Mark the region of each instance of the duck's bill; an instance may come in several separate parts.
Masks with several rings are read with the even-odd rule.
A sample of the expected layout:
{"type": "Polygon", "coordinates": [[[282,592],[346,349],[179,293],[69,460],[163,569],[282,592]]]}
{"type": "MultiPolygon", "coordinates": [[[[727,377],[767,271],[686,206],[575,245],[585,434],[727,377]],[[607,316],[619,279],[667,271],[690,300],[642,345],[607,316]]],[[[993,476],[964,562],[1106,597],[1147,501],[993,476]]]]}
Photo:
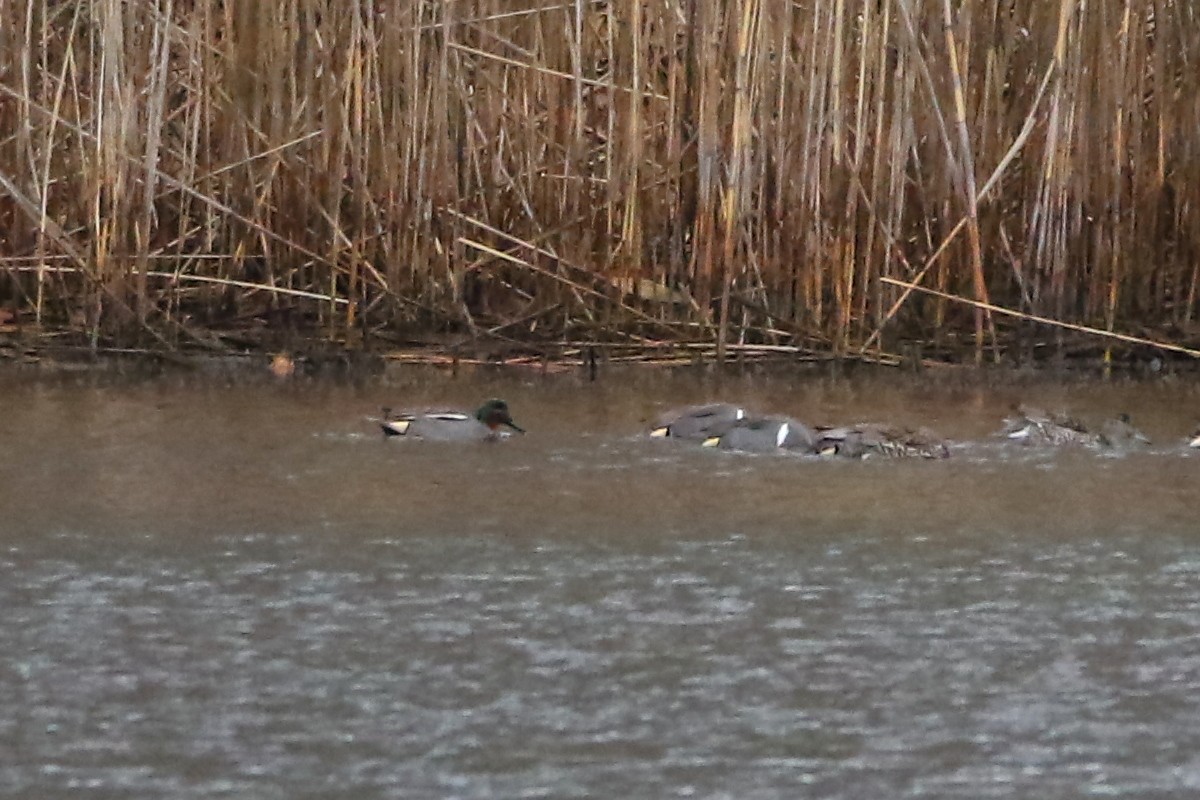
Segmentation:
{"type": "Polygon", "coordinates": [[[524,434],[525,430],[520,427],[510,420],[504,422],[505,426],[514,431],[518,433],[524,434]]]}

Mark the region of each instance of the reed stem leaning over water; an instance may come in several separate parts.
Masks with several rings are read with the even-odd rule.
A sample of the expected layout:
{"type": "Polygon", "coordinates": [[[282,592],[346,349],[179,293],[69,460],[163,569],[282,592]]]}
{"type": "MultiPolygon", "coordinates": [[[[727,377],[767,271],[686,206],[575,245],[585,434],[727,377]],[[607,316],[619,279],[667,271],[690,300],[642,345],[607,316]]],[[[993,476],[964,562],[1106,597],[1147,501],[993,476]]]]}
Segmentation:
{"type": "Polygon", "coordinates": [[[982,0],[976,3],[858,0],[808,4],[715,0],[628,4],[596,0],[462,0],[440,3],[335,4],[290,0],[270,6],[203,0],[80,0],[0,4],[0,301],[24,327],[94,346],[277,346],[298,331],[349,346],[397,346],[419,337],[553,349],[570,340],[692,342],[708,347],[785,346],[816,353],[873,353],[906,339],[932,340],[947,358],[1006,357],[1028,329],[991,317],[992,306],[1093,331],[1148,334],[1105,338],[1111,349],[1160,340],[1199,350],[1200,201],[1200,94],[1190,89],[1200,50],[1200,7],[1171,0],[982,0]]]}

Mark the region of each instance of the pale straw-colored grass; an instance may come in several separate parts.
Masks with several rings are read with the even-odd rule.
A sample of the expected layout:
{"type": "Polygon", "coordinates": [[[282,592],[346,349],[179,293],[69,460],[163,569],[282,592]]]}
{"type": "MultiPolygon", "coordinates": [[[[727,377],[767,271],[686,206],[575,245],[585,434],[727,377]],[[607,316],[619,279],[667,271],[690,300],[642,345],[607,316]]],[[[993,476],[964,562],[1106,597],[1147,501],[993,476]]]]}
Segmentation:
{"type": "Polygon", "coordinates": [[[584,341],[693,343],[702,352],[886,353],[904,339],[919,338],[967,360],[1006,355],[1015,330],[1053,341],[1058,320],[1119,348],[1166,340],[1194,350],[1200,263],[1200,6],[1179,0],[838,0],[804,3],[757,0],[459,0],[241,3],[213,0],[12,0],[0,4],[0,302],[37,327],[75,330],[94,344],[139,341],[165,347],[198,340],[193,331],[283,320],[334,341],[399,340],[418,332],[568,345],[584,341]],[[999,330],[995,308],[1015,313],[999,330]]]}

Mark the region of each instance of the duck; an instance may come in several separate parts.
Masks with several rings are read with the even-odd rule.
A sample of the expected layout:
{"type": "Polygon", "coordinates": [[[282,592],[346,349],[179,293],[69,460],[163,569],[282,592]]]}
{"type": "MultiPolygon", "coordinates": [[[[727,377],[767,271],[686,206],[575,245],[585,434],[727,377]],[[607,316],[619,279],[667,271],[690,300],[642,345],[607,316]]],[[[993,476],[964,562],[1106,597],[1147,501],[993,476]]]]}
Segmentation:
{"type": "Polygon", "coordinates": [[[1150,440],[1132,424],[1130,415],[1122,412],[1102,423],[1098,432],[1090,429],[1078,419],[1062,413],[1050,413],[1024,406],[1018,406],[1014,417],[1006,418],[1000,435],[1023,444],[1041,446],[1065,446],[1080,445],[1097,449],[1121,450],[1148,444],[1150,440]]]}
{"type": "Polygon", "coordinates": [[[720,430],[716,431],[702,442],[701,446],[746,452],[770,452],[780,450],[789,450],[812,454],[816,441],[813,429],[794,418],[783,416],[762,416],[758,417],[744,417],[720,430]]]}
{"type": "Polygon", "coordinates": [[[1031,446],[1056,446],[1073,445],[1096,446],[1101,444],[1100,437],[1087,429],[1085,425],[1077,419],[1062,413],[1049,413],[1026,405],[1019,405],[1013,408],[1014,415],[1004,420],[1004,426],[999,434],[1007,439],[1031,446]]]}
{"type": "Polygon", "coordinates": [[[526,433],[512,419],[507,403],[500,399],[488,399],[473,414],[461,411],[443,410],[393,413],[390,408],[383,408],[383,417],[380,424],[385,436],[404,436],[421,439],[443,441],[492,441],[509,436],[511,431],[526,433]]]}
{"type": "Polygon", "coordinates": [[[675,438],[702,441],[726,431],[733,425],[746,418],[748,413],[744,407],[729,403],[719,402],[692,406],[671,411],[662,415],[649,434],[652,438],[675,438]]]}
{"type": "Polygon", "coordinates": [[[1126,449],[1150,444],[1150,440],[1139,430],[1133,426],[1129,414],[1122,412],[1115,417],[1104,422],[1098,435],[1100,446],[1116,449],[1126,449]]]}
{"type": "Polygon", "coordinates": [[[917,429],[901,428],[872,423],[819,429],[815,452],[825,457],[839,457],[855,459],[866,459],[872,457],[942,459],[949,457],[950,451],[946,441],[931,431],[923,428],[917,429]]]}

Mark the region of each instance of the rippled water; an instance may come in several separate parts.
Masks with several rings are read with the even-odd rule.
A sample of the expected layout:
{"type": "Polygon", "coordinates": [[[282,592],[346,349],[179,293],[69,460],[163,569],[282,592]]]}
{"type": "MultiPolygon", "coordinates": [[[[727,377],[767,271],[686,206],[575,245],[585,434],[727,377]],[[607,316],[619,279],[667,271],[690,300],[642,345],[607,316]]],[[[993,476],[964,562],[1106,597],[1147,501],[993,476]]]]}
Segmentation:
{"type": "Polygon", "coordinates": [[[1194,797],[1200,789],[1200,534],[1195,515],[1200,459],[1177,448],[1199,397],[1195,385],[1086,384],[982,387],[881,380],[742,379],[718,388],[692,379],[635,376],[599,382],[484,375],[450,381],[421,373],[362,384],[226,385],[210,380],[9,382],[0,392],[0,795],[38,797],[922,797],[1194,797]],[[1154,452],[1109,459],[1081,451],[1047,456],[985,444],[958,448],[948,462],[834,464],[710,452],[637,437],[660,407],[720,395],[823,421],[872,418],[931,425],[959,439],[985,438],[1015,395],[1098,413],[1131,407],[1158,443],[1154,452]],[[383,403],[458,401],[502,394],[529,435],[497,446],[460,447],[380,440],[367,419],[383,403]]]}

